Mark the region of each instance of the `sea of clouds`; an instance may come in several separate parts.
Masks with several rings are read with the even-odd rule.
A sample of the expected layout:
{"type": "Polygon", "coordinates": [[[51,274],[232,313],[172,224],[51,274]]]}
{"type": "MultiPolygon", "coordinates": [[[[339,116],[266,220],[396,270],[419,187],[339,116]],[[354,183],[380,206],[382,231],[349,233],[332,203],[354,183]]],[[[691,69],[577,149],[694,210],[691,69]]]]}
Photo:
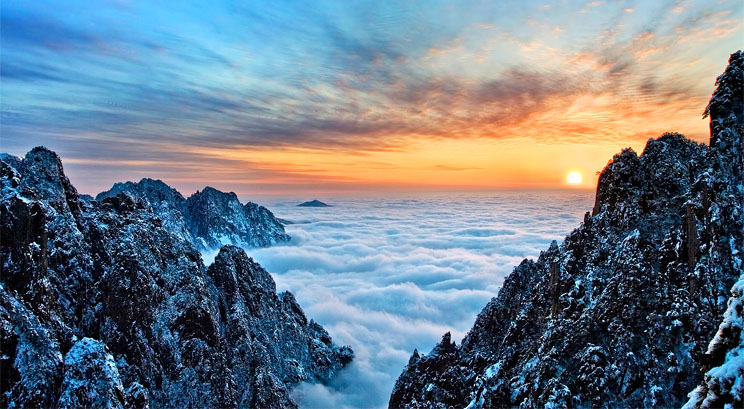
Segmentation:
{"type": "Polygon", "coordinates": [[[337,344],[351,344],[357,357],[331,385],[303,384],[292,392],[302,408],[385,408],[394,383],[415,348],[427,354],[448,330],[458,343],[472,325],[477,314],[498,291],[504,279],[523,258],[536,256],[554,240],[560,240],[579,224],[593,202],[592,191],[506,191],[483,193],[412,194],[381,197],[343,197],[321,198],[334,206],[326,208],[296,207],[301,200],[279,199],[261,201],[279,217],[291,221],[286,230],[292,237],[290,244],[261,249],[249,249],[249,254],[273,274],[279,291],[291,290],[308,316],[324,326],[337,344]]]}

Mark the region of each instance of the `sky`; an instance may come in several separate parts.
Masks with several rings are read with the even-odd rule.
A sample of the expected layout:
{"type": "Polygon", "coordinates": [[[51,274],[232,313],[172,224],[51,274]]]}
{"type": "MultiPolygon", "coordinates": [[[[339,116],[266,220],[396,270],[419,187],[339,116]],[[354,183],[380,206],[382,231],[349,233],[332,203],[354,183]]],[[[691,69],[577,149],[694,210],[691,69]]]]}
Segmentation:
{"type": "Polygon", "coordinates": [[[95,194],[117,181],[159,178],[187,194],[208,185],[242,195],[341,193],[396,191],[565,187],[566,174],[576,170],[584,176],[581,188],[593,188],[597,172],[624,146],[641,151],[647,139],[673,130],[699,141],[708,140],[708,123],[701,115],[729,56],[744,44],[742,1],[426,1],[208,1],[3,1],[0,10],[0,150],[21,156],[33,146],[43,145],[60,153],[68,175],[81,192],[95,194]]]}

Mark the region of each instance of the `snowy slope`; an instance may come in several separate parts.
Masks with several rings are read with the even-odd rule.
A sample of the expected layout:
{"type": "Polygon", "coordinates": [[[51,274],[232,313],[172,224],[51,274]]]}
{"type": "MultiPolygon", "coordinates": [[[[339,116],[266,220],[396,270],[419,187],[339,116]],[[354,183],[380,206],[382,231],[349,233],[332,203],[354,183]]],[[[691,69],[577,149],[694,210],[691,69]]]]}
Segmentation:
{"type": "MultiPolygon", "coordinates": [[[[81,199],[65,175],[58,155],[40,146],[28,152],[22,160],[0,158],[0,266],[0,407],[256,407],[295,408],[288,391],[300,382],[327,382],[354,357],[349,347],[336,347],[323,327],[308,319],[290,293],[277,294],[273,278],[239,248],[231,245],[223,247],[207,269],[182,222],[183,214],[168,211],[183,198],[176,192],[153,180],[140,184],[150,197],[146,199],[123,189],[99,200],[81,199]]],[[[255,207],[236,207],[248,222],[257,219],[255,207]]]]}
{"type": "Polygon", "coordinates": [[[640,156],[628,148],[615,156],[599,177],[594,210],[561,244],[555,243],[535,260],[524,260],[505,281],[497,297],[487,304],[458,348],[447,334],[428,356],[415,352],[396,384],[389,402],[392,408],[608,407],[678,407],[689,400],[689,407],[741,407],[744,366],[742,358],[742,263],[744,255],[744,150],[742,124],[744,120],[743,55],[740,51],[733,55],[706,112],[711,118],[711,146],[700,145],[674,133],[650,140],[640,156]]]}

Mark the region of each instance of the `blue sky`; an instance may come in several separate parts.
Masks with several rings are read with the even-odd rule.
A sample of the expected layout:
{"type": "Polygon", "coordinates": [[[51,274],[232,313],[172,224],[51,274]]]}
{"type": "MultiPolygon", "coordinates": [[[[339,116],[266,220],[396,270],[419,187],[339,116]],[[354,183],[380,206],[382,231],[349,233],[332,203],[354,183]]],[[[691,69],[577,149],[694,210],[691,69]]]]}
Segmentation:
{"type": "MultiPolygon", "coordinates": [[[[248,192],[256,188],[291,190],[301,186],[396,185],[405,180],[429,186],[437,179],[456,186],[462,175],[443,172],[463,169],[467,159],[444,158],[453,148],[467,156],[503,141],[524,140],[523,152],[537,142],[547,155],[561,145],[592,146],[604,155],[669,130],[679,130],[700,141],[708,138],[699,116],[728,57],[742,45],[742,1],[440,2],[298,2],[257,2],[21,1],[9,0],[2,2],[1,89],[2,103],[1,150],[20,155],[35,145],[46,145],[61,154],[74,180],[85,191],[97,191],[118,180],[150,176],[163,177],[187,192],[212,179],[226,179],[225,188],[248,192]],[[397,170],[401,176],[369,177],[376,164],[397,170]],[[445,159],[435,163],[420,154],[422,145],[445,159]],[[351,162],[367,173],[343,174],[351,162]],[[200,168],[200,173],[190,173],[181,163],[200,168]],[[392,157],[390,152],[407,152],[404,158],[392,157]],[[322,165],[340,157],[341,165],[322,165]]],[[[463,178],[476,181],[501,180],[551,183],[561,169],[537,167],[515,176],[495,165],[504,159],[495,154],[478,166],[486,170],[463,178]]],[[[541,161],[524,154],[524,161],[541,161]]]]}

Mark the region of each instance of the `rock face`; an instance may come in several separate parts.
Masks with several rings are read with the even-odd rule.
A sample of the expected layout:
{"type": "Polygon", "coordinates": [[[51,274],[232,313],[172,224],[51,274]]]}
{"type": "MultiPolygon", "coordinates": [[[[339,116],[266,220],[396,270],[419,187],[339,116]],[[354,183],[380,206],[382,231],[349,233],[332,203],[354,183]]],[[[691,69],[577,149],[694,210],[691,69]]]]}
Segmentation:
{"type": "Polygon", "coordinates": [[[73,345],[66,355],[64,361],[64,376],[61,388],[61,392],[57,407],[64,408],[96,407],[117,408],[123,408],[125,403],[124,392],[119,373],[113,357],[103,343],[89,338],[84,338],[73,345]]]}
{"type": "Polygon", "coordinates": [[[304,202],[298,205],[300,207],[331,207],[331,206],[323,202],[316,199],[315,200],[309,201],[304,202]]]}
{"type": "MultiPolygon", "coordinates": [[[[34,148],[22,159],[4,156],[0,160],[0,359],[0,407],[295,407],[287,392],[300,381],[326,382],[354,357],[349,347],[337,347],[321,326],[307,319],[291,293],[277,295],[272,277],[236,246],[224,246],[209,269],[204,266],[185,216],[179,209],[187,207],[181,195],[160,182],[147,180],[133,185],[148,195],[133,194],[127,188],[95,200],[80,197],[65,175],[58,155],[44,148],[34,148]]],[[[255,206],[236,206],[237,199],[229,195],[227,202],[247,220],[269,216],[255,206]]],[[[194,200],[196,210],[216,206],[207,198],[205,203],[194,200]]],[[[220,225],[219,220],[206,222],[210,229],[220,225]]]]}
{"type": "Polygon", "coordinates": [[[97,195],[96,200],[100,201],[124,193],[146,202],[153,211],[162,221],[164,226],[181,237],[192,242],[199,250],[213,250],[227,244],[243,247],[265,247],[281,242],[289,241],[290,237],[286,234],[282,223],[267,209],[254,203],[241,204],[235,193],[225,193],[211,187],[198,191],[186,199],[177,191],[161,181],[146,178],[138,182],[117,183],[109,190],[97,195]]]}
{"type": "Polygon", "coordinates": [[[264,247],[280,242],[289,240],[289,236],[285,232],[283,226],[268,209],[250,202],[242,206],[234,193],[224,193],[208,186],[204,190],[195,193],[186,200],[187,226],[193,237],[198,241],[197,246],[208,248],[217,248],[225,244],[233,244],[245,247],[264,247]]]}
{"type": "Polygon", "coordinates": [[[718,88],[705,112],[711,117],[711,147],[693,142],[675,133],[650,140],[640,157],[629,148],[616,155],[600,175],[594,210],[560,245],[555,242],[535,260],[524,260],[505,281],[497,297],[487,304],[458,348],[447,335],[427,356],[415,352],[397,381],[389,403],[391,408],[434,408],[459,407],[480,408],[523,407],[678,407],[687,402],[689,407],[742,407],[744,372],[742,293],[744,289],[744,198],[742,125],[744,118],[742,76],[744,58],[741,52],[732,55],[725,73],[717,81],[718,88]]]}
{"type": "MultiPolygon", "coordinates": [[[[710,343],[706,352],[708,370],[701,384],[690,396],[685,408],[701,407],[712,408],[725,406],[738,407],[744,406],[744,269],[742,245],[744,202],[744,112],[744,54],[740,51],[731,56],[727,70],[715,81],[718,86],[704,114],[710,116],[711,142],[711,150],[718,153],[713,166],[719,172],[730,177],[734,186],[729,186],[729,201],[734,206],[718,210],[729,210],[731,214],[724,214],[721,223],[738,218],[738,223],[734,221],[730,227],[738,230],[738,235],[729,236],[729,243],[733,266],[732,275],[735,280],[723,319],[710,343]]],[[[719,178],[712,183],[720,185],[726,182],[719,178]]],[[[721,259],[713,259],[714,263],[721,259]]]]}

